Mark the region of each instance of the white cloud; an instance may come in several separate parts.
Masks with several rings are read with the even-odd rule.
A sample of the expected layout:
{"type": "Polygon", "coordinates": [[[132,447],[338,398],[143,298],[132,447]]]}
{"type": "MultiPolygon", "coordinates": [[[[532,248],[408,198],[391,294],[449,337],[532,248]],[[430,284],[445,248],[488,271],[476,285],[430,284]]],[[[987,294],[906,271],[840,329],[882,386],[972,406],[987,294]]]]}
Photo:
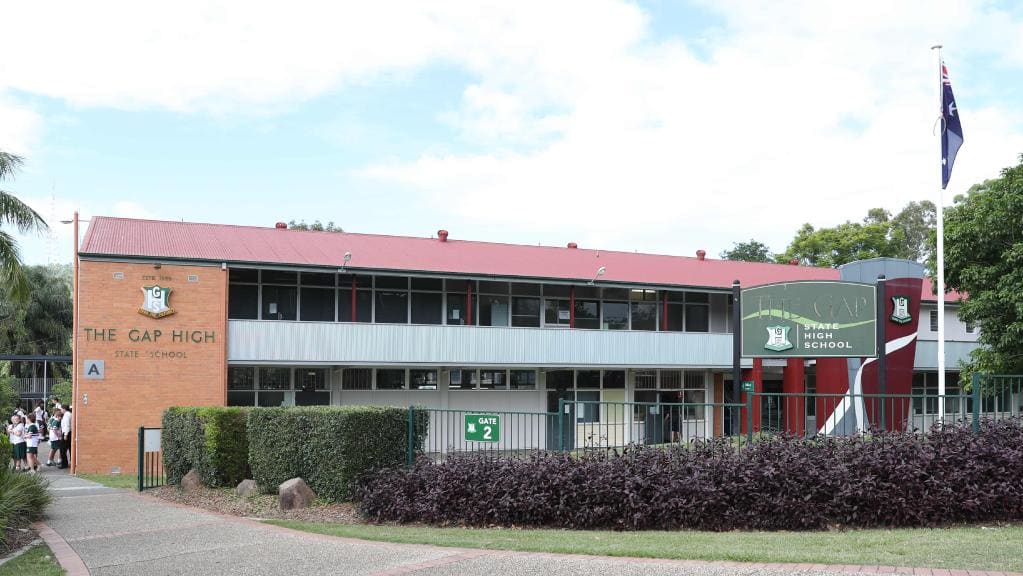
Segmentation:
{"type": "Polygon", "coordinates": [[[30,107],[12,98],[6,97],[0,89],[0,150],[22,155],[26,155],[36,143],[41,126],[38,114],[30,107]]]}

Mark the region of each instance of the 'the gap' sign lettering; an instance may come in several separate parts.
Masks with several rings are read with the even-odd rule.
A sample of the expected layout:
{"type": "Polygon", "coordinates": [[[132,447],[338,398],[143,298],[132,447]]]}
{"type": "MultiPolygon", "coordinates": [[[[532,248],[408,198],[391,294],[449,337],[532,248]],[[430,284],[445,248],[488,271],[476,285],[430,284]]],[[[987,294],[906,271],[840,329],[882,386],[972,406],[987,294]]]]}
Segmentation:
{"type": "Polygon", "coordinates": [[[498,442],[500,437],[500,416],[495,414],[466,414],[464,417],[464,437],[466,441],[483,442],[498,442]]]}

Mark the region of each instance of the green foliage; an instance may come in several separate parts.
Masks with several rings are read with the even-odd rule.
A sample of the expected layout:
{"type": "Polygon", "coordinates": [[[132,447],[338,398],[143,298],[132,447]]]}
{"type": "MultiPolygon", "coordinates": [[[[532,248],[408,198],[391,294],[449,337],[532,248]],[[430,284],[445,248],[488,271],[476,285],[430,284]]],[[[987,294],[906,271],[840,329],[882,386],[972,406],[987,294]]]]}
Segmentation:
{"type": "Polygon", "coordinates": [[[732,250],[726,250],[720,253],[720,257],[727,260],[751,262],[760,262],[765,263],[774,262],[774,259],[768,246],[754,239],[745,242],[733,243],[732,250]]]}
{"type": "Polygon", "coordinates": [[[50,393],[51,398],[58,398],[63,405],[73,404],[72,383],[70,379],[63,379],[54,383],[50,393]]]}
{"type": "MultiPolygon", "coordinates": [[[[15,473],[5,465],[0,467],[0,544],[5,537],[7,528],[18,528],[25,527],[32,522],[41,518],[45,509],[51,501],[51,497],[47,489],[47,484],[40,475],[36,475],[24,473],[15,473]]],[[[10,449],[7,445],[7,454],[10,454],[10,449]]]]}
{"type": "Polygon", "coordinates": [[[336,225],[333,221],[328,221],[325,225],[318,219],[311,224],[307,224],[304,220],[297,222],[294,220],[288,221],[288,228],[296,230],[308,230],[334,232],[345,232],[341,227],[336,225]]]}
{"type": "Polygon", "coordinates": [[[163,451],[164,466],[169,484],[177,484],[194,467],[207,486],[233,486],[248,476],[248,442],[246,409],[234,407],[171,407],[164,412],[161,443],[163,451]]]}
{"type": "Polygon", "coordinates": [[[926,248],[928,235],[935,224],[933,203],[927,201],[908,203],[894,219],[889,212],[881,208],[871,208],[861,223],[848,221],[833,227],[819,229],[808,223],[804,224],[784,253],[777,257],[778,261],[798,260],[801,264],[813,266],[836,267],[853,261],[879,257],[889,257],[925,261],[927,256],[926,248]]]}
{"type": "MultiPolygon", "coordinates": [[[[9,354],[34,355],[71,355],[72,309],[71,284],[71,271],[69,266],[33,266],[22,269],[28,288],[28,297],[21,301],[10,296],[9,291],[0,283],[0,349],[9,354]]],[[[7,372],[14,376],[25,377],[43,377],[42,366],[26,362],[10,363],[7,372]],[[36,373],[30,372],[34,366],[36,373]]],[[[48,377],[67,377],[71,374],[67,364],[55,363],[49,366],[48,377]]]]}
{"type": "MultiPolygon", "coordinates": [[[[407,434],[408,408],[359,406],[336,407],[299,407],[254,409],[249,412],[249,460],[254,478],[262,491],[272,494],[282,482],[300,476],[317,494],[319,498],[330,501],[343,501],[350,498],[350,487],[358,477],[371,470],[402,466],[406,463],[408,440],[407,434]]],[[[428,412],[418,410],[415,426],[414,442],[420,449],[425,441],[428,424],[428,412]]]]}
{"type": "MultiPolygon", "coordinates": [[[[31,287],[21,262],[18,245],[13,236],[5,230],[0,229],[0,286],[6,293],[3,299],[9,299],[21,303],[27,301],[31,287]]],[[[48,227],[42,217],[27,205],[20,201],[10,192],[0,189],[0,226],[11,225],[22,233],[45,231],[48,227]]],[[[23,163],[23,158],[0,150],[0,183],[14,176],[23,163]]]]}
{"type": "Polygon", "coordinates": [[[20,397],[14,387],[14,381],[13,377],[5,376],[0,376],[0,413],[5,418],[11,414],[19,401],[20,397]]]}
{"type": "Polygon", "coordinates": [[[970,361],[964,365],[962,378],[967,379],[975,371],[999,374],[1023,374],[1023,249],[1023,154],[1019,165],[1003,170],[1001,177],[972,187],[966,196],[957,198],[954,205],[945,212],[945,267],[947,287],[970,296],[960,304],[959,317],[981,327],[979,339],[982,346],[972,352],[970,361]]]}

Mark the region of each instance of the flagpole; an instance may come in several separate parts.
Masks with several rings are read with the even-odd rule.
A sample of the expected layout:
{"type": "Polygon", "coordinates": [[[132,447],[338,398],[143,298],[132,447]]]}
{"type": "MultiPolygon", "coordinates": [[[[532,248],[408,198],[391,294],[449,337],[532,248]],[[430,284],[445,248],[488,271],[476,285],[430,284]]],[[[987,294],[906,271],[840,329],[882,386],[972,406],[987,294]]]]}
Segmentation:
{"type": "MultiPolygon", "coordinates": [[[[943,201],[943,167],[939,174],[938,201],[936,205],[937,233],[937,289],[938,325],[938,418],[943,422],[945,414],[946,379],[945,370],[945,295],[944,252],[943,201]]],[[[939,115],[939,157],[944,157],[944,152],[941,148],[941,137],[947,127],[944,120],[944,95],[942,45],[932,46],[932,50],[937,50],[938,57],[939,115]]]]}

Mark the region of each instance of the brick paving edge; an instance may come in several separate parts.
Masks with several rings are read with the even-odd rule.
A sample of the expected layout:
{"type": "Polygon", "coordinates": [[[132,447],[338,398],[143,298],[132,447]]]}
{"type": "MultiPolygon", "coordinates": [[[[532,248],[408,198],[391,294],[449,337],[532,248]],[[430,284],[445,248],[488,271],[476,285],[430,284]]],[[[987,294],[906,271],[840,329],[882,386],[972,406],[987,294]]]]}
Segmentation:
{"type": "Polygon", "coordinates": [[[63,537],[51,528],[44,522],[37,522],[33,524],[33,528],[37,530],[40,536],[50,549],[57,561],[66,572],[66,576],[91,576],[91,573],[81,558],[77,553],[63,537]]]}

